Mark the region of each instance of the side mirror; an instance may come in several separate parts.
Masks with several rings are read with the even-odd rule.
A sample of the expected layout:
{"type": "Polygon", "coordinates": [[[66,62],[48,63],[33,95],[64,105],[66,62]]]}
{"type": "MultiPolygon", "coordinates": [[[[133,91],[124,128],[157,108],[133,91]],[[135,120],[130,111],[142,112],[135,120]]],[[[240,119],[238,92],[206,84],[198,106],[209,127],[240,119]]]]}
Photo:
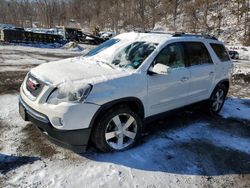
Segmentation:
{"type": "Polygon", "coordinates": [[[170,73],[171,68],[168,66],[158,63],[152,68],[151,67],[151,72],[157,74],[164,75],[168,75],[166,74],[170,73]]]}

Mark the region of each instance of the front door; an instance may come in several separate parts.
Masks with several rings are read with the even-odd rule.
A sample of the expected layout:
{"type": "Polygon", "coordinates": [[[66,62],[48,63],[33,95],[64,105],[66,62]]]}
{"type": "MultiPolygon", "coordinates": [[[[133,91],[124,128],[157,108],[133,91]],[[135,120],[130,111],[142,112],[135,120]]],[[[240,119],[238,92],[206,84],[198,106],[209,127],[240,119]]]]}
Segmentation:
{"type": "Polygon", "coordinates": [[[189,90],[190,71],[186,66],[186,62],[184,55],[184,48],[182,42],[177,42],[168,45],[158,54],[153,63],[152,67],[158,63],[165,65],[170,67],[170,71],[166,75],[154,74],[147,76],[148,84],[148,114],[149,116],[160,113],[177,108],[183,106],[187,103],[187,98],[189,90]]]}

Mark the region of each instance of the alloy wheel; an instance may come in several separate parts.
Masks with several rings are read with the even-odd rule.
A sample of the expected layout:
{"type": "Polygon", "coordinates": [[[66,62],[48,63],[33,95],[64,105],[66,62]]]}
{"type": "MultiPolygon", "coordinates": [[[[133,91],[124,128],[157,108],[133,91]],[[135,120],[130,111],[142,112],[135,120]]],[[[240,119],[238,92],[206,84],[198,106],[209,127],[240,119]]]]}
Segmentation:
{"type": "Polygon", "coordinates": [[[214,111],[218,111],[221,107],[223,105],[224,99],[224,91],[223,89],[219,89],[215,94],[212,99],[212,110],[214,111]]]}
{"type": "Polygon", "coordinates": [[[129,146],[135,142],[135,138],[137,134],[137,129],[138,129],[136,120],[135,119],[133,116],[127,113],[122,113],[113,117],[109,122],[106,127],[105,134],[105,139],[108,145],[112,148],[116,150],[121,150],[129,146]]]}

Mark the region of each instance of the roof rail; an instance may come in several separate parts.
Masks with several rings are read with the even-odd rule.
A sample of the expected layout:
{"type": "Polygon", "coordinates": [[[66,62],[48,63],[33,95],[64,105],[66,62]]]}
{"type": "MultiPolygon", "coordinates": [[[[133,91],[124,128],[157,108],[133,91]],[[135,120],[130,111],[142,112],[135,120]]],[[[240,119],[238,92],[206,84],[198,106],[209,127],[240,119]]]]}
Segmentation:
{"type": "Polygon", "coordinates": [[[173,37],[195,37],[207,39],[218,40],[215,36],[212,36],[208,34],[187,34],[183,32],[177,32],[173,34],[173,37]]]}
{"type": "Polygon", "coordinates": [[[173,34],[173,33],[162,31],[146,31],[146,33],[159,34],[173,34]]]}
{"type": "Polygon", "coordinates": [[[163,31],[158,31],[144,30],[132,30],[132,31],[140,33],[146,33],[159,34],[168,34],[172,35],[174,33],[171,33],[163,31]]]}

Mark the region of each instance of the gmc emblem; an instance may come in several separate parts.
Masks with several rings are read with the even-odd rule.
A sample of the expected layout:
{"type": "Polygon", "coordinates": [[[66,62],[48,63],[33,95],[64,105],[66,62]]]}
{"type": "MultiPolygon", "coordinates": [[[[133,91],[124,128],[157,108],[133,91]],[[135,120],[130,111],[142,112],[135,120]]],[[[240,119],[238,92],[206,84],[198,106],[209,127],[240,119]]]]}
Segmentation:
{"type": "Polygon", "coordinates": [[[31,78],[30,77],[27,81],[27,86],[32,90],[37,90],[38,89],[40,84],[36,81],[31,78]]]}

